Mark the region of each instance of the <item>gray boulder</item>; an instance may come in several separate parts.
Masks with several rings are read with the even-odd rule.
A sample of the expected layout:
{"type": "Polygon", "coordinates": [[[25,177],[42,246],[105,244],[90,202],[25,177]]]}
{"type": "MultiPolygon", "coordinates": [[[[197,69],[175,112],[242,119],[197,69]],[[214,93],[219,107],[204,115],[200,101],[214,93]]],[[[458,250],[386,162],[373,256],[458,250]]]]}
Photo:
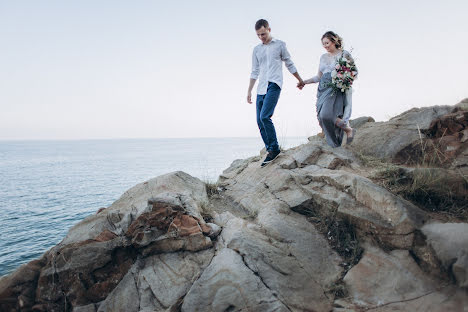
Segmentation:
{"type": "Polygon", "coordinates": [[[361,261],[348,272],[344,279],[350,294],[350,300],[357,310],[388,311],[432,311],[436,312],[453,311],[463,311],[468,304],[468,296],[464,290],[458,289],[449,284],[441,284],[427,276],[418,266],[407,250],[395,250],[389,253],[384,252],[378,248],[371,246],[367,246],[366,251],[361,261]]]}
{"type": "Polygon", "coordinates": [[[432,223],[426,225],[422,228],[422,232],[426,235],[428,243],[435,251],[438,258],[446,269],[447,270],[452,272],[456,280],[457,284],[461,287],[468,287],[468,223],[432,223]]]}

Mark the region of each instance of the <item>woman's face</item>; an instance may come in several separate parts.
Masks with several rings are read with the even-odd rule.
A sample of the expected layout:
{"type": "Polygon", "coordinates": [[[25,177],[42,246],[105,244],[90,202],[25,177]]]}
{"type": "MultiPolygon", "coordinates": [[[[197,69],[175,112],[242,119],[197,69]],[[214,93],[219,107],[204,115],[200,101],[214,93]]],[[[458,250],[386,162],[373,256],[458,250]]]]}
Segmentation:
{"type": "Polygon", "coordinates": [[[322,39],[322,43],[323,47],[328,51],[326,52],[333,53],[337,51],[337,49],[335,45],[329,38],[326,37],[322,39]]]}

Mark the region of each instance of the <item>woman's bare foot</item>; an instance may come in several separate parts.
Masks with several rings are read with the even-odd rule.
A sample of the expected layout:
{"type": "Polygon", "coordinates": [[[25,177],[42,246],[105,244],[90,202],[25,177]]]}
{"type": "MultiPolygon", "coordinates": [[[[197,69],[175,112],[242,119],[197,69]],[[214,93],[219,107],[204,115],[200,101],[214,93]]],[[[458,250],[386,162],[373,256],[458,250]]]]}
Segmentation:
{"type": "Polygon", "coordinates": [[[345,144],[349,144],[353,141],[355,134],[356,130],[348,126],[344,131],[346,132],[347,138],[347,143],[345,144]]]}

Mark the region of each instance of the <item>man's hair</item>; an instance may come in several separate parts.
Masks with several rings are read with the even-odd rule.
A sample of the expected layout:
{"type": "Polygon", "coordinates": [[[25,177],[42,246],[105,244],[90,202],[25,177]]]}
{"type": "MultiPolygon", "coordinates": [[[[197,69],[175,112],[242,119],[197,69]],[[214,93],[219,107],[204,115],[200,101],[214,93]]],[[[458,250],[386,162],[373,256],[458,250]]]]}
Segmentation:
{"type": "Polygon", "coordinates": [[[264,19],[261,19],[257,21],[255,25],[255,30],[258,30],[263,27],[268,28],[269,26],[268,21],[264,19]]]}

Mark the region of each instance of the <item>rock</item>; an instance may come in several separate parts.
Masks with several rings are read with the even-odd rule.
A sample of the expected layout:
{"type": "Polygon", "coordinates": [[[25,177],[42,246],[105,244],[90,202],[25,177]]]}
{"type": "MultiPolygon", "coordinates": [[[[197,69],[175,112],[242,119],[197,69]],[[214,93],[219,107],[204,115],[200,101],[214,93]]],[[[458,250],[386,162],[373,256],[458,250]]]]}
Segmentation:
{"type": "Polygon", "coordinates": [[[265,311],[289,311],[287,307],[277,298],[273,292],[264,285],[259,277],[255,275],[244,263],[241,256],[233,250],[228,248],[223,248],[214,258],[211,263],[204,271],[200,277],[193,285],[185,297],[182,306],[181,311],[238,311],[242,310],[265,311]]]}
{"type": "Polygon", "coordinates": [[[437,166],[456,169],[466,176],[468,172],[468,144],[465,133],[468,126],[468,112],[464,101],[455,106],[437,106],[411,110],[391,119],[389,122],[365,124],[357,133],[352,148],[360,153],[402,164],[420,164],[424,166],[437,166]]]}
{"type": "Polygon", "coordinates": [[[246,159],[241,160],[241,159],[236,160],[231,164],[229,168],[225,169],[218,179],[221,181],[226,180],[241,173],[248,165],[248,164],[253,161],[257,161],[261,158],[258,155],[257,157],[253,157],[246,159]]]}
{"type": "Polygon", "coordinates": [[[114,311],[117,312],[139,312],[139,295],[137,290],[137,286],[133,270],[130,270],[125,276],[115,289],[108,295],[106,300],[99,306],[98,312],[114,311]]]}
{"type": "MultiPolygon", "coordinates": [[[[328,245],[324,238],[300,216],[296,214],[284,215],[277,211],[264,211],[260,212],[259,219],[260,226],[234,217],[227,213],[219,216],[218,222],[224,225],[221,235],[222,247],[231,249],[240,255],[245,265],[253,276],[258,276],[267,289],[271,290],[278,299],[290,309],[300,311],[317,309],[320,311],[329,309],[331,302],[324,292],[327,287],[335,283],[340,277],[342,269],[339,265],[342,260],[328,245]]],[[[213,283],[205,282],[209,285],[213,283]]]]}
{"type": "Polygon", "coordinates": [[[361,117],[354,119],[350,120],[349,123],[350,127],[358,129],[359,128],[365,124],[369,122],[375,122],[375,120],[371,117],[367,116],[369,117],[361,117]]]}
{"type": "Polygon", "coordinates": [[[95,304],[91,304],[84,306],[74,307],[72,312],[96,312],[96,309],[95,304]]]}
{"type": "Polygon", "coordinates": [[[465,312],[468,305],[468,294],[466,291],[449,286],[440,289],[440,290],[410,301],[397,302],[373,309],[371,311],[382,312],[390,312],[400,311],[404,312],[409,311],[439,312],[456,311],[465,312]]]}
{"type": "MultiPolygon", "coordinates": [[[[140,271],[139,278],[139,293],[144,293],[143,281],[145,281],[149,287],[149,292],[148,296],[153,298],[147,301],[148,303],[157,302],[162,308],[167,309],[171,307],[175,307],[192,286],[193,282],[198,279],[203,271],[210,263],[213,257],[214,253],[213,249],[210,249],[194,253],[190,252],[172,253],[164,254],[153,256],[145,261],[145,267],[140,271]]],[[[152,308],[148,305],[147,309],[152,308]]]]}
{"type": "Polygon", "coordinates": [[[194,250],[200,250],[211,246],[210,241],[204,238],[203,233],[209,234],[211,230],[206,224],[196,217],[186,214],[185,208],[153,199],[149,201],[151,206],[150,211],[142,213],[130,226],[125,234],[136,248],[144,247],[153,244],[150,248],[154,251],[158,251],[154,248],[156,245],[161,246],[162,242],[178,242],[171,245],[166,245],[161,251],[167,252],[180,250],[188,246],[185,242],[195,242],[194,237],[200,237],[200,241],[202,245],[189,247],[194,250]],[[180,238],[176,240],[172,238],[180,238]]]}
{"type": "Polygon", "coordinates": [[[216,224],[212,223],[207,223],[207,224],[210,228],[208,235],[210,238],[214,238],[218,236],[221,233],[222,229],[221,227],[216,224]]]}
{"type": "Polygon", "coordinates": [[[122,248],[122,239],[118,238],[111,241],[101,242],[96,242],[92,241],[68,245],[63,248],[54,247],[49,253],[47,259],[47,263],[42,270],[38,280],[36,294],[36,301],[43,303],[63,301],[64,305],[66,300],[74,306],[80,306],[98,302],[106,298],[107,294],[118,284],[131,266],[135,259],[136,255],[134,250],[122,248]],[[66,289],[67,299],[63,298],[66,289]]]}
{"type": "Polygon", "coordinates": [[[228,180],[218,181],[225,189],[225,195],[252,213],[258,213],[262,208],[283,207],[302,213],[312,212],[319,215],[330,209],[336,209],[340,214],[351,218],[353,224],[366,233],[374,233],[385,244],[394,248],[409,248],[412,244],[414,230],[420,228],[426,218],[425,213],[410,203],[394,195],[363,177],[337,168],[354,167],[349,164],[355,159],[350,152],[339,148],[332,150],[323,142],[318,141],[309,143],[299,148],[282,153],[274,164],[258,170],[258,163],[253,161],[239,174],[228,180]],[[322,161],[324,156],[328,159],[332,158],[341,160],[341,166],[331,166],[331,162],[322,161]],[[284,169],[285,167],[294,169],[284,169]]]}
{"type": "Polygon", "coordinates": [[[455,108],[461,110],[465,111],[468,111],[468,98],[463,99],[460,103],[459,103],[455,105],[457,107],[455,108]]]}
{"type": "Polygon", "coordinates": [[[434,223],[425,225],[422,229],[422,232],[426,235],[428,244],[434,249],[438,258],[447,270],[451,270],[456,280],[457,284],[461,287],[468,287],[468,223],[434,223]]]}
{"type": "Polygon", "coordinates": [[[467,184],[464,177],[459,172],[442,168],[428,168],[420,167],[418,168],[411,168],[406,171],[407,175],[412,181],[416,185],[420,188],[424,188],[426,191],[430,191],[438,194],[442,197],[450,194],[451,196],[461,198],[459,199],[468,201],[468,193],[467,184]]]}
{"type": "Polygon", "coordinates": [[[375,123],[363,118],[352,121],[359,130],[353,145],[331,149],[320,136],[311,137],[308,143],[282,152],[276,160],[261,168],[262,155],[236,161],[220,175],[216,194],[207,195],[207,186],[200,180],[181,172],[164,175],[133,187],[108,208],[101,209],[72,228],[62,242],[48,251],[39,259],[21,267],[15,272],[0,279],[0,311],[7,311],[259,311],[462,311],[468,304],[468,223],[462,223],[463,213],[452,223],[434,222],[433,218],[447,220],[442,203],[445,194],[457,199],[462,213],[468,194],[464,173],[468,168],[467,111],[463,102],[454,107],[445,106],[410,110],[384,123],[375,123]],[[380,167],[391,166],[380,161],[366,162],[362,153],[405,164],[399,166],[394,180],[379,181],[374,175],[380,167]],[[426,195],[435,207],[428,207],[396,187],[413,187],[426,195]],[[417,204],[419,208],[396,194],[403,194],[417,204]],[[388,185],[395,194],[376,184],[388,185]]]}
{"type": "Polygon", "coordinates": [[[450,113],[454,108],[450,106],[436,106],[432,107],[415,108],[391,119],[387,122],[381,122],[367,123],[360,127],[353,142],[352,146],[353,150],[360,152],[364,154],[387,160],[399,162],[404,162],[408,160],[408,157],[412,158],[411,152],[417,151],[417,144],[420,144],[421,138],[425,138],[424,131],[429,129],[433,120],[450,113]]]}
{"type": "Polygon", "coordinates": [[[109,301],[107,296],[115,290],[129,292],[128,298],[133,296],[130,277],[136,273],[128,271],[135,266],[137,258],[150,257],[154,254],[182,251],[194,252],[210,248],[214,245],[208,235],[216,236],[221,229],[205,224],[200,215],[200,208],[207,200],[204,183],[184,173],[176,172],[145,182],[130,190],[110,207],[96,215],[89,217],[71,229],[66,238],[59,244],[46,253],[40,261],[30,263],[0,283],[0,299],[4,297],[8,298],[8,304],[0,303],[0,311],[4,308],[13,309],[20,307],[30,308],[40,311],[62,311],[64,306],[77,309],[89,309],[106,299],[105,305],[99,306],[99,310],[114,309],[130,310],[134,308],[133,301],[125,305],[118,302],[120,295],[109,301]],[[146,207],[141,201],[146,197],[146,207]]]}
{"type": "Polygon", "coordinates": [[[28,310],[32,308],[35,303],[35,286],[40,275],[40,271],[45,264],[44,255],[41,259],[32,261],[23,265],[11,274],[0,278],[0,307],[2,311],[28,310]]]}
{"type": "MultiPolygon", "coordinates": [[[[455,170],[462,174],[464,177],[468,176],[468,147],[464,147],[456,157],[453,161],[451,166],[450,168],[455,170]]],[[[465,141],[464,143],[465,145],[468,141],[465,141]]]]}
{"type": "Polygon", "coordinates": [[[180,303],[180,299],[183,298],[192,285],[193,281],[199,277],[202,271],[209,263],[213,256],[213,250],[207,250],[195,253],[185,252],[163,254],[149,257],[136,263],[119,284],[100,306],[98,311],[123,311],[128,312],[145,310],[150,311],[165,311],[176,308],[180,303]]]}
{"type": "Polygon", "coordinates": [[[353,302],[365,306],[376,306],[416,298],[428,294],[436,289],[437,284],[428,278],[419,268],[409,254],[407,250],[395,250],[388,254],[377,248],[368,246],[364,255],[360,262],[350,270],[344,278],[346,284],[351,295],[353,302]]]}
{"type": "Polygon", "coordinates": [[[406,250],[396,250],[386,253],[372,246],[367,246],[366,251],[361,261],[348,272],[344,279],[351,297],[351,301],[360,309],[370,309],[377,311],[461,311],[468,305],[468,297],[465,292],[448,285],[440,285],[435,281],[426,276],[406,250]]]}
{"type": "Polygon", "coordinates": [[[127,232],[128,228],[134,219],[138,218],[140,214],[144,213],[148,206],[148,200],[152,198],[157,194],[158,200],[169,203],[174,205],[183,206],[187,213],[202,220],[200,213],[200,205],[208,200],[205,190],[205,184],[200,180],[182,172],[175,172],[158,177],[137,185],[129,190],[108,208],[98,214],[90,216],[80,222],[71,229],[61,244],[64,245],[95,238],[103,232],[107,230],[117,235],[122,235],[127,232]]]}

